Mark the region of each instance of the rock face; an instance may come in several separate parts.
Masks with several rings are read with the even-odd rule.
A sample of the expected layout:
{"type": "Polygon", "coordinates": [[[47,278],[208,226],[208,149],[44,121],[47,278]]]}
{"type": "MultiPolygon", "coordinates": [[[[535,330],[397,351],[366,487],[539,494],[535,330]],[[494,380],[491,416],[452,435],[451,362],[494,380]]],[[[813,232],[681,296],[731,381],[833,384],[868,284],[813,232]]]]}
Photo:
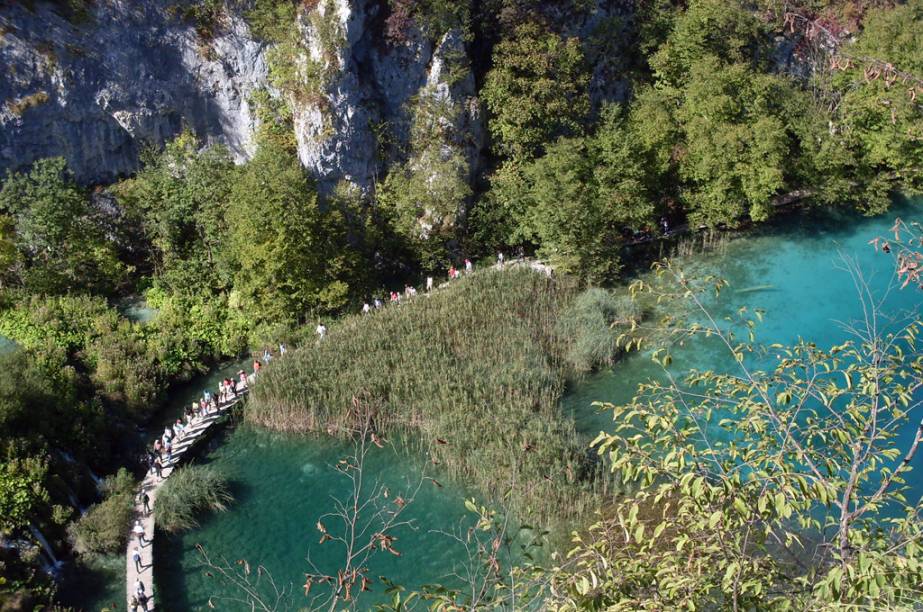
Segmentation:
{"type": "Polygon", "coordinates": [[[335,68],[333,77],[324,87],[320,99],[305,104],[293,103],[296,135],[301,162],[318,180],[322,190],[331,188],[339,179],[346,179],[367,191],[384,166],[403,159],[412,154],[411,123],[415,104],[421,96],[438,97],[444,104],[461,109],[450,119],[460,140],[464,134],[466,154],[474,170],[483,142],[484,126],[477,102],[473,73],[468,66],[464,42],[458,32],[449,32],[435,45],[418,31],[410,32],[405,43],[399,45],[383,44],[380,30],[373,26],[379,19],[380,3],[363,0],[327,0],[319,3],[302,30],[308,61],[324,62],[322,44],[318,43],[317,27],[309,22],[326,21],[327,29],[339,32],[339,44],[335,49],[335,57],[325,60],[335,68]],[[465,61],[455,82],[450,82],[448,67],[450,61],[465,61]]]}
{"type": "Polygon", "coordinates": [[[81,182],[107,182],[137,169],[139,152],[147,145],[161,146],[186,126],[208,142],[224,142],[239,161],[253,154],[254,117],[248,102],[252,90],[266,86],[267,72],[263,45],[252,38],[240,17],[230,16],[213,39],[205,43],[192,26],[170,15],[166,0],[112,0],[93,3],[89,18],[72,24],[47,3],[35,2],[33,12],[18,4],[0,4],[0,64],[4,73],[0,83],[0,171],[23,168],[38,158],[64,155],[81,182]]]}
{"type": "MultiPolygon", "coordinates": [[[[256,118],[249,102],[252,92],[262,88],[286,97],[292,113],[299,158],[323,193],[345,179],[367,194],[394,164],[414,163],[423,152],[432,157],[434,143],[443,147],[442,158],[462,156],[472,182],[477,174],[485,143],[485,122],[471,66],[469,45],[456,30],[429,37],[411,24],[399,44],[385,40],[382,0],[317,0],[298,17],[300,68],[306,86],[296,93],[276,90],[269,85],[268,45],[254,38],[240,15],[225,14],[207,41],[178,15],[180,8],[201,0],[94,0],[88,18],[71,22],[46,0],[32,0],[30,10],[14,0],[0,0],[0,171],[24,168],[38,158],[63,155],[83,183],[105,183],[137,170],[139,154],[147,145],[159,146],[187,127],[207,142],[224,142],[240,163],[253,154],[256,118]]],[[[595,109],[604,102],[623,99],[628,91],[620,61],[620,35],[611,35],[627,10],[619,0],[594,0],[578,19],[552,2],[545,8],[554,22],[564,24],[565,34],[583,39],[592,69],[591,92],[595,109]]]]}

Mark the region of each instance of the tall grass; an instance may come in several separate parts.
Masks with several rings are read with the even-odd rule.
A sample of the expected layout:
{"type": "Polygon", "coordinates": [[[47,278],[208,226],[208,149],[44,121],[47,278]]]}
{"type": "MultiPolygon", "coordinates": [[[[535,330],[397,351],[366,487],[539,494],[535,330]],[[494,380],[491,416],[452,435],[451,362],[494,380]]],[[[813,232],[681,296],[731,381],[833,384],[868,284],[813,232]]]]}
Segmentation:
{"type": "Polygon", "coordinates": [[[158,494],[154,509],[157,527],[169,532],[176,532],[190,529],[199,526],[197,518],[201,513],[224,511],[233,500],[226,478],[217,470],[209,466],[192,466],[180,467],[166,480],[158,494]]]}
{"type": "Polygon", "coordinates": [[[562,314],[557,324],[558,334],[567,339],[565,357],[568,365],[577,373],[586,373],[600,365],[613,363],[621,351],[616,341],[619,333],[613,331],[614,327],[628,327],[641,320],[641,308],[627,296],[617,296],[613,292],[600,288],[590,288],[576,296],[562,314]]]}
{"type": "Polygon", "coordinates": [[[579,291],[572,279],[551,279],[523,268],[500,272],[487,270],[400,306],[391,306],[374,314],[349,316],[331,327],[325,339],[303,347],[264,370],[248,401],[246,417],[250,422],[279,430],[344,432],[349,429],[354,397],[365,397],[376,407],[375,426],[380,432],[415,432],[424,450],[455,478],[473,484],[490,495],[501,496],[511,489],[513,503],[521,515],[542,518],[580,513],[589,500],[587,495],[575,495],[575,491],[593,489],[596,466],[575,431],[573,422],[557,406],[570,370],[565,362],[573,340],[556,326],[559,316],[579,291]]]}

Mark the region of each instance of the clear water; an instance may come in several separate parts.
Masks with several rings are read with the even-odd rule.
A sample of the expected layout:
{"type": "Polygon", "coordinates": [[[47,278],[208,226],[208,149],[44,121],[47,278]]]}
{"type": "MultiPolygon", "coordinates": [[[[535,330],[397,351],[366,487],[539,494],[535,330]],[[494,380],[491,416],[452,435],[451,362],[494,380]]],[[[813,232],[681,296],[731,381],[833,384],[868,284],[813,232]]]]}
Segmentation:
{"type": "MultiPolygon", "coordinates": [[[[863,315],[857,292],[841,258],[850,257],[859,265],[873,293],[882,299],[882,314],[893,316],[919,311],[923,305],[923,291],[912,286],[900,291],[894,283],[894,259],[874,249],[868,242],[878,236],[887,236],[895,218],[899,216],[907,220],[923,220],[923,200],[898,203],[888,214],[873,218],[858,218],[837,214],[803,213],[788,217],[763,228],[757,233],[731,242],[724,254],[695,257],[684,266],[694,274],[715,274],[730,282],[716,306],[719,314],[725,316],[742,307],[765,309],[764,323],[756,329],[756,340],[764,344],[793,344],[801,337],[825,347],[843,342],[851,336],[840,323],[857,319],[863,315]]],[[[650,354],[634,353],[611,368],[577,383],[564,398],[565,407],[573,412],[579,431],[589,437],[611,429],[611,415],[590,405],[595,401],[617,403],[630,401],[639,382],[662,377],[660,367],[650,361],[650,354]]],[[[732,370],[735,364],[727,353],[699,340],[672,351],[674,375],[690,369],[732,370]]],[[[914,459],[916,491],[923,493],[923,455],[914,459]]],[[[908,423],[906,434],[909,439],[915,430],[914,423],[908,423]]]]}
{"type": "Polygon", "coordinates": [[[18,346],[14,341],[4,336],[0,336],[0,354],[10,353],[15,351],[18,346]]]}
{"type": "MultiPolygon", "coordinates": [[[[350,451],[346,444],[323,438],[280,435],[243,426],[232,430],[201,459],[226,470],[232,480],[237,501],[229,512],[207,518],[199,529],[175,538],[159,538],[156,549],[158,590],[167,610],[206,610],[209,595],[232,595],[236,592],[206,574],[194,545],[200,542],[212,556],[264,564],[281,585],[294,587],[297,605],[306,604],[299,588],[309,567],[307,555],[324,570],[333,567],[339,552],[329,544],[317,546],[318,533],[314,526],[319,516],[331,508],[331,496],[344,494],[344,480],[331,466],[350,451]]],[[[857,258],[875,290],[882,291],[892,280],[893,260],[869,247],[868,240],[888,232],[895,216],[923,220],[923,208],[905,201],[885,216],[866,220],[849,215],[803,213],[791,216],[731,243],[724,255],[697,256],[690,263],[700,273],[717,273],[732,283],[725,292],[721,308],[728,312],[742,305],[766,309],[766,318],[757,335],[762,342],[792,343],[800,336],[825,345],[842,341],[847,335],[835,321],[849,319],[859,314],[859,305],[847,273],[839,269],[839,251],[857,258]]],[[[382,574],[410,588],[432,582],[452,582],[445,577],[466,557],[462,545],[436,530],[458,531],[470,525],[462,500],[473,493],[442,479],[445,486],[439,490],[427,482],[406,515],[416,521],[415,528],[398,532],[400,557],[378,556],[369,574],[382,574]]],[[[592,401],[628,401],[639,382],[658,375],[658,369],[645,354],[636,354],[574,386],[564,399],[564,407],[573,412],[580,431],[590,437],[612,425],[609,416],[591,407],[592,401]]],[[[377,448],[369,458],[368,473],[396,492],[418,482],[421,466],[418,457],[377,448]]],[[[702,346],[690,346],[674,353],[674,368],[721,368],[730,366],[723,355],[702,346]]],[[[923,302],[923,292],[911,289],[892,292],[886,303],[887,311],[918,310],[923,302]]],[[[177,407],[190,402],[201,393],[202,383],[188,386],[175,400],[177,407]]],[[[124,585],[110,582],[109,601],[124,602],[124,585]]],[[[212,388],[223,373],[236,371],[246,362],[232,364],[209,377],[206,384],[212,388]]],[[[381,586],[377,584],[365,604],[381,597],[381,586]]],[[[242,609],[221,601],[218,610],[242,609]]],[[[917,472],[923,472],[923,457],[917,457],[917,472]]],[[[103,600],[99,599],[87,609],[100,609],[103,600]]]]}
{"type": "MultiPolygon", "coordinates": [[[[333,508],[332,495],[342,497],[351,491],[349,481],[332,466],[352,451],[350,444],[324,437],[308,437],[279,434],[242,426],[228,433],[227,439],[210,454],[207,461],[231,476],[236,501],[231,511],[208,518],[199,529],[177,537],[158,539],[155,563],[159,594],[169,610],[205,610],[209,596],[240,595],[225,583],[208,576],[194,545],[201,543],[213,558],[224,557],[232,563],[244,558],[254,566],[262,562],[280,586],[294,587],[296,605],[307,604],[301,589],[305,573],[311,571],[308,556],[321,571],[335,573],[344,549],[335,543],[318,544],[317,521],[333,508]]],[[[369,576],[384,576],[411,589],[430,582],[448,583],[456,563],[466,555],[459,542],[435,529],[456,533],[470,525],[471,518],[464,508],[465,490],[445,481],[442,490],[426,480],[401,518],[414,521],[414,526],[398,528],[395,548],[402,553],[399,558],[382,552],[369,562],[369,576]]],[[[408,499],[420,483],[421,465],[409,455],[387,448],[373,448],[366,461],[365,482],[379,482],[391,491],[408,499]]],[[[362,601],[368,604],[382,597],[383,587],[378,582],[362,601]]],[[[233,610],[249,608],[215,600],[219,609],[233,610]]],[[[326,528],[335,533],[336,520],[323,518],[326,528]]]]}
{"type": "Polygon", "coordinates": [[[121,313],[130,320],[141,323],[147,323],[153,320],[157,315],[159,311],[148,306],[144,300],[140,298],[136,298],[123,301],[119,306],[121,313]]]}

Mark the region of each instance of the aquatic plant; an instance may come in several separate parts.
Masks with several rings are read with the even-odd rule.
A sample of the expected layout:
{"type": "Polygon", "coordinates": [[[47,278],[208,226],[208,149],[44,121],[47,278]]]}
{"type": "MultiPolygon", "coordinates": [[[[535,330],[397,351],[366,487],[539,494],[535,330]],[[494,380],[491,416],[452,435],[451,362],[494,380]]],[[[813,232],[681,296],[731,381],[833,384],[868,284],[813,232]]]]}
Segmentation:
{"type": "Polygon", "coordinates": [[[588,372],[600,364],[612,364],[621,351],[617,343],[618,334],[613,332],[613,326],[629,327],[641,320],[641,309],[638,302],[633,301],[627,296],[617,296],[614,292],[600,288],[591,288],[580,293],[564,311],[556,327],[558,333],[569,340],[565,358],[569,366],[578,373],[588,372]]]}
{"type": "Polygon", "coordinates": [[[570,369],[565,358],[575,339],[557,328],[558,317],[579,291],[576,282],[569,278],[550,278],[526,269],[487,271],[456,281],[425,296],[366,315],[349,316],[332,325],[325,339],[304,345],[290,356],[266,368],[247,405],[246,419],[256,424],[284,431],[323,431],[343,435],[352,427],[354,397],[367,397],[380,406],[373,418],[378,432],[409,432],[432,461],[458,480],[470,482],[493,496],[511,494],[511,504],[526,515],[542,517],[578,514],[589,499],[574,492],[594,489],[590,475],[597,467],[576,434],[572,420],[561,412],[558,405],[570,369]]]}
{"type": "Polygon", "coordinates": [[[209,466],[193,466],[178,468],[164,484],[158,494],[154,510],[157,526],[165,531],[176,532],[190,529],[199,526],[197,516],[205,512],[223,512],[233,500],[227,480],[221,472],[209,466]]]}

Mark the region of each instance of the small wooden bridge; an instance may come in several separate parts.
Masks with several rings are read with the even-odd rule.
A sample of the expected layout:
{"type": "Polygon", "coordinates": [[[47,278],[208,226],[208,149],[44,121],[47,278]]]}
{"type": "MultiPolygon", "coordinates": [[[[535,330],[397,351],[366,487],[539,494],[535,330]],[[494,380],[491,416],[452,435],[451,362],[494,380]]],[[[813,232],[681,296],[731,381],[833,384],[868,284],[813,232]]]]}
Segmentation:
{"type": "Polygon", "coordinates": [[[136,585],[140,580],[147,598],[147,606],[140,605],[137,609],[153,611],[156,607],[153,574],[153,545],[155,529],[155,519],[156,499],[159,489],[188,452],[201,440],[212,426],[216,424],[227,411],[245,398],[246,390],[231,401],[221,404],[216,411],[200,416],[194,417],[181,438],[173,440],[172,463],[161,470],[162,478],[158,477],[153,469],[146,474],[140,486],[135,500],[134,517],[140,521],[144,529],[144,542],[139,546],[138,537],[133,532],[130,536],[126,552],[126,609],[131,610],[131,599],[136,593],[136,585]],[[139,572],[133,557],[135,547],[139,548],[141,559],[139,572]],[[145,512],[143,504],[144,492],[149,496],[150,513],[145,512]]]}

